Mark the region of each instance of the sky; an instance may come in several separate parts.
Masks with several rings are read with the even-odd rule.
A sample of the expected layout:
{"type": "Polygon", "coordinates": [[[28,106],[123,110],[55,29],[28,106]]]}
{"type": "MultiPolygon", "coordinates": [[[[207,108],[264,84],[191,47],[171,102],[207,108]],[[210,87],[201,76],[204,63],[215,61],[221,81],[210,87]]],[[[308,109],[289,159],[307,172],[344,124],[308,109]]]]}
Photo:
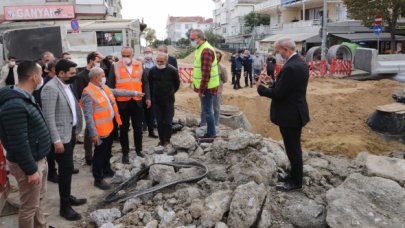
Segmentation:
{"type": "Polygon", "coordinates": [[[121,0],[122,4],[122,14],[124,19],[143,19],[147,26],[156,30],[156,39],[162,40],[167,37],[166,30],[166,24],[168,16],[202,16],[206,18],[213,18],[213,11],[215,6],[213,0],[146,0],[142,1],[136,0],[121,0]]]}

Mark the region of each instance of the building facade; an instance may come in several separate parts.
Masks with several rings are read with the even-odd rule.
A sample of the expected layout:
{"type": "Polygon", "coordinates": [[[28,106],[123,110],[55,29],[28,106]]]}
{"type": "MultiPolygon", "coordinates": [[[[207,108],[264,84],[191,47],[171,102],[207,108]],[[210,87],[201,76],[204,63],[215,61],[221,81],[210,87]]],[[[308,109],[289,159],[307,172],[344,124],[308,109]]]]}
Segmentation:
{"type": "Polygon", "coordinates": [[[0,22],[9,21],[38,20],[65,19],[71,19],[70,16],[73,13],[75,17],[79,19],[100,20],[112,18],[122,18],[121,11],[122,7],[121,0],[0,0],[0,22]]]}
{"type": "Polygon", "coordinates": [[[181,39],[184,38],[188,39],[187,35],[186,35],[189,30],[192,29],[200,29],[204,31],[213,27],[213,19],[211,18],[206,19],[203,17],[198,16],[192,17],[177,17],[169,16],[167,22],[166,26],[167,32],[167,36],[172,42],[176,42],[181,39]]]}

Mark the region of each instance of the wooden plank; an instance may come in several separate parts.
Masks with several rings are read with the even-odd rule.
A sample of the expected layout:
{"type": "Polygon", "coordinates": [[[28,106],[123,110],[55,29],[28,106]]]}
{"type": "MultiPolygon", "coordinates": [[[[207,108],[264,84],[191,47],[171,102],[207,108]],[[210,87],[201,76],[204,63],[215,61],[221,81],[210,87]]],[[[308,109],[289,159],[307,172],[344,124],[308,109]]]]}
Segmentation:
{"type": "Polygon", "coordinates": [[[386,112],[404,112],[405,110],[405,104],[399,103],[391,103],[393,104],[382,105],[377,107],[378,112],[379,111],[386,112]]]}

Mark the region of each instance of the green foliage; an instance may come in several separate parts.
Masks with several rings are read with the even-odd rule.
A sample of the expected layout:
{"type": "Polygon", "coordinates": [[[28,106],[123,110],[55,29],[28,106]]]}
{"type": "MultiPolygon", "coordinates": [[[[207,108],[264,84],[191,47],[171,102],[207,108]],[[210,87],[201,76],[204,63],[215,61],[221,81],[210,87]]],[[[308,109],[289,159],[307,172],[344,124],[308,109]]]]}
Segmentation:
{"type": "Polygon", "coordinates": [[[405,0],[343,0],[347,7],[350,18],[363,21],[361,22],[366,26],[372,26],[374,23],[375,16],[380,15],[382,16],[383,24],[386,29],[391,32],[391,49],[394,50],[395,48],[395,35],[397,24],[398,19],[401,13],[401,9],[405,7],[405,0]]]}
{"type": "Polygon", "coordinates": [[[177,59],[182,59],[186,57],[194,51],[195,51],[195,48],[189,47],[187,47],[183,49],[178,49],[177,54],[176,52],[175,56],[177,59]]]}
{"type": "Polygon", "coordinates": [[[178,40],[176,44],[181,47],[188,46],[190,45],[190,43],[189,39],[183,38],[182,38],[178,40]]]}
{"type": "Polygon", "coordinates": [[[246,32],[250,33],[253,29],[256,26],[265,25],[269,25],[270,23],[270,17],[269,15],[265,15],[259,14],[253,11],[244,16],[244,24],[246,28],[246,32]]]}
{"type": "Polygon", "coordinates": [[[154,40],[156,40],[156,31],[154,29],[147,27],[143,32],[144,39],[146,40],[147,44],[147,46],[153,43],[154,40]]]}
{"type": "Polygon", "coordinates": [[[223,43],[224,39],[222,36],[218,35],[213,32],[213,28],[212,27],[204,31],[204,33],[208,42],[213,46],[216,46],[218,44],[223,43]]]}

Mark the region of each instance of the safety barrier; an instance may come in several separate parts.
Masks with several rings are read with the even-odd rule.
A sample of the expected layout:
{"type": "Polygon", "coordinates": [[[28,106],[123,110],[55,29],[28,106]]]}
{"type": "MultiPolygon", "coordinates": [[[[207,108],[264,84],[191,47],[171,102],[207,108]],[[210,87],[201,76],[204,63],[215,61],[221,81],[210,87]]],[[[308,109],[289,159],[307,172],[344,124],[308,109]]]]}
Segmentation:
{"type": "Polygon", "coordinates": [[[327,68],[327,61],[325,60],[319,60],[317,61],[311,61],[307,63],[309,67],[310,78],[313,78],[325,76],[328,73],[327,68]]]}
{"type": "Polygon", "coordinates": [[[352,61],[348,60],[333,59],[331,60],[330,69],[330,74],[335,75],[333,74],[344,75],[350,76],[352,72],[352,61]]]}
{"type": "Polygon", "coordinates": [[[178,70],[181,83],[190,83],[192,82],[193,72],[193,68],[185,68],[179,67],[178,70]]]}

